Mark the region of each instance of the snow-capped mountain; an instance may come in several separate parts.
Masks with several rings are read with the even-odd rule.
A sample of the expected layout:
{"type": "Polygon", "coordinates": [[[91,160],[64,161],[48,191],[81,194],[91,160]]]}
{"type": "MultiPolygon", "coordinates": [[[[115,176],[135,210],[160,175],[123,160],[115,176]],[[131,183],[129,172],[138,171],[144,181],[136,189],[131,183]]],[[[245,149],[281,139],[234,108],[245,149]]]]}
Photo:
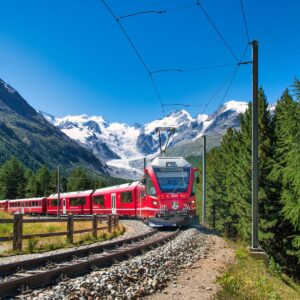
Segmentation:
{"type": "MultiPolygon", "coordinates": [[[[158,127],[172,126],[176,127],[176,133],[170,138],[169,145],[170,152],[177,147],[199,140],[205,134],[222,136],[229,127],[239,128],[239,114],[245,112],[248,106],[247,102],[241,102],[232,100],[219,107],[219,109],[211,115],[199,114],[193,118],[186,110],[180,110],[173,112],[164,118],[143,125],[137,124],[131,126],[127,124],[114,122],[110,123],[101,116],[89,116],[85,115],[73,116],[68,116],[61,118],[56,118],[43,112],[38,112],[44,116],[46,120],[56,126],[71,138],[92,151],[101,161],[111,167],[111,175],[119,177],[127,177],[136,178],[140,177],[142,167],[143,157],[153,157],[159,153],[159,143],[157,134],[155,130],[158,127]]],[[[164,144],[168,137],[163,133],[161,137],[164,144]]]]}

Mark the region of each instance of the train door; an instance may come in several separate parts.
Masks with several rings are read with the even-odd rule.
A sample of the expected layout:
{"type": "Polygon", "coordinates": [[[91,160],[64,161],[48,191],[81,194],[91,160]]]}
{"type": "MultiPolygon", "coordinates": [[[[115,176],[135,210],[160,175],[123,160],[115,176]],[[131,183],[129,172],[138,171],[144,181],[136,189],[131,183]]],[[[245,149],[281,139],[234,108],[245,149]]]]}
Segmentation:
{"type": "Polygon", "coordinates": [[[21,214],[24,214],[24,208],[25,204],[23,200],[21,203],[21,214]]]}
{"type": "Polygon", "coordinates": [[[111,200],[112,214],[116,214],[116,195],[117,194],[113,193],[111,195],[111,200]]]}
{"type": "Polygon", "coordinates": [[[66,200],[64,197],[62,205],[63,207],[63,214],[66,214],[66,200]]]}

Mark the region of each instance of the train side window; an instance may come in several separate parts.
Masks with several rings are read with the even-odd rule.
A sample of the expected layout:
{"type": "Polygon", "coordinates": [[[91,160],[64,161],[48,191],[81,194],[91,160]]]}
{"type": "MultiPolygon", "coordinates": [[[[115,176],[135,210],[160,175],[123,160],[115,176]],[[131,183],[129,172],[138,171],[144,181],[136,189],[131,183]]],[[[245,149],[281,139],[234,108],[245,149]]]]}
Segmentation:
{"type": "Polygon", "coordinates": [[[93,198],[93,202],[94,204],[98,204],[102,206],[102,207],[106,206],[104,204],[104,195],[97,195],[99,196],[94,196],[93,198]]]}
{"type": "Polygon", "coordinates": [[[121,203],[128,203],[132,202],[132,192],[122,192],[121,195],[121,203]]]}
{"type": "Polygon", "coordinates": [[[72,206],[85,205],[86,203],[86,198],[82,197],[78,198],[70,198],[70,206],[72,206]]]}
{"type": "Polygon", "coordinates": [[[149,195],[156,196],[156,192],[153,184],[149,176],[147,176],[146,179],[146,194],[149,195]]]}
{"type": "Polygon", "coordinates": [[[58,199],[52,199],[52,204],[51,202],[52,206],[57,206],[58,204],[58,199]]]}

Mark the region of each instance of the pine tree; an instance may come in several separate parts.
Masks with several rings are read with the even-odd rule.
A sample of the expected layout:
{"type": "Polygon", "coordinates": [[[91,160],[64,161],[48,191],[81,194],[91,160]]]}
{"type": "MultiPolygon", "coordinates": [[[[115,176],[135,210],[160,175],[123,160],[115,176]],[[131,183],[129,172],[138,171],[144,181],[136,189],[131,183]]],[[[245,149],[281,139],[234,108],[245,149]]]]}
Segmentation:
{"type": "Polygon", "coordinates": [[[224,173],[224,177],[223,179],[225,187],[225,196],[223,200],[224,204],[226,208],[226,213],[223,218],[225,222],[225,234],[229,237],[234,238],[241,237],[240,222],[245,220],[240,218],[244,213],[247,217],[247,202],[243,200],[245,199],[240,197],[240,192],[238,189],[240,186],[240,181],[244,174],[242,167],[240,158],[241,152],[241,145],[242,145],[240,133],[231,129],[228,129],[226,135],[225,135],[221,144],[222,152],[222,156],[221,160],[223,164],[224,173]]]}
{"type": "Polygon", "coordinates": [[[48,196],[52,193],[53,189],[51,182],[51,174],[47,166],[44,165],[40,168],[39,168],[36,174],[36,179],[38,190],[38,196],[48,196]]]}
{"type": "Polygon", "coordinates": [[[71,173],[69,178],[68,179],[67,187],[68,191],[80,191],[84,190],[93,189],[93,181],[91,177],[85,169],[81,167],[76,167],[71,173]]]}
{"type": "Polygon", "coordinates": [[[36,178],[36,176],[31,169],[27,169],[25,173],[26,183],[27,181],[25,191],[25,196],[29,198],[31,197],[35,197],[39,196],[38,192],[39,192],[38,184],[36,178]]]}
{"type": "Polygon", "coordinates": [[[14,157],[4,163],[0,171],[0,199],[12,199],[21,198],[25,196],[25,184],[26,186],[25,172],[23,164],[14,157]]]}
{"type": "MultiPolygon", "coordinates": [[[[283,210],[285,217],[289,220],[296,230],[300,231],[300,103],[298,102],[293,102],[290,108],[289,113],[289,117],[283,125],[282,123],[283,132],[287,141],[285,142],[288,144],[289,148],[284,159],[285,165],[283,172],[283,185],[284,189],[282,195],[282,200],[284,204],[283,210]]],[[[295,94],[298,100],[300,100],[300,82],[296,79],[294,84],[295,90],[295,94]]],[[[299,241],[299,247],[300,245],[300,239],[299,241]]]]}
{"type": "Polygon", "coordinates": [[[220,232],[224,232],[224,223],[225,219],[223,216],[227,214],[223,207],[225,198],[224,191],[224,184],[222,184],[223,174],[222,162],[221,157],[221,148],[213,148],[207,156],[207,220],[209,225],[214,229],[220,232]]]}

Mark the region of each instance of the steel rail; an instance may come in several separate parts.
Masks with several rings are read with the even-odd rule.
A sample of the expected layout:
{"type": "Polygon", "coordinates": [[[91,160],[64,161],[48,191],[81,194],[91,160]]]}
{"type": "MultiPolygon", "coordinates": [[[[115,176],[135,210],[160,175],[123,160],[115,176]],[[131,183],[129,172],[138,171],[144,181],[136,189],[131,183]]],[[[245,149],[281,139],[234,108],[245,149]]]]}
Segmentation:
{"type": "Polygon", "coordinates": [[[125,244],[138,241],[138,240],[143,239],[153,234],[157,231],[153,230],[148,232],[124,239],[103,244],[99,245],[90,246],[80,249],[73,249],[69,251],[64,252],[51,255],[46,255],[39,257],[26,260],[19,261],[13,262],[6,264],[0,264],[0,276],[13,273],[19,270],[25,270],[39,267],[48,263],[55,263],[72,259],[74,257],[83,257],[87,256],[91,253],[95,253],[119,247],[125,244]]]}
{"type": "MultiPolygon", "coordinates": [[[[67,278],[86,273],[97,268],[111,265],[116,261],[127,259],[129,257],[137,255],[146,250],[164,243],[175,237],[179,233],[179,229],[162,237],[155,238],[151,236],[149,241],[143,241],[127,245],[122,249],[111,250],[110,253],[103,253],[86,260],[78,260],[75,262],[67,262],[57,265],[56,268],[48,270],[35,270],[20,274],[21,278],[15,278],[0,283],[0,297],[16,296],[19,293],[29,291],[33,288],[41,287],[54,282],[60,278],[67,278]]],[[[128,239],[130,243],[133,240],[128,239]]],[[[145,238],[147,238],[146,234],[145,238]]]]}

